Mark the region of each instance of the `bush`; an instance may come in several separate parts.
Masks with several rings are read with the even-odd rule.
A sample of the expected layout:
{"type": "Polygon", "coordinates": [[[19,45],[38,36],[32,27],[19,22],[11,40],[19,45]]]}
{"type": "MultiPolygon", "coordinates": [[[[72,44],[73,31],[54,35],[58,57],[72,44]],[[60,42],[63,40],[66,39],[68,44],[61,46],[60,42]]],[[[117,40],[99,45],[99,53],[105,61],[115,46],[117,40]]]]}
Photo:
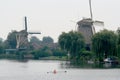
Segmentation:
{"type": "Polygon", "coordinates": [[[60,56],[58,57],[66,56],[67,53],[66,52],[62,50],[56,49],[57,50],[53,50],[53,56],[60,56]]]}
{"type": "Polygon", "coordinates": [[[93,60],[95,59],[94,54],[93,52],[84,50],[81,50],[79,53],[79,59],[84,61],[93,60]]]}
{"type": "Polygon", "coordinates": [[[33,54],[35,59],[39,59],[41,57],[47,57],[52,55],[52,52],[49,48],[46,47],[42,48],[43,49],[33,51],[32,54],[33,54]]]}

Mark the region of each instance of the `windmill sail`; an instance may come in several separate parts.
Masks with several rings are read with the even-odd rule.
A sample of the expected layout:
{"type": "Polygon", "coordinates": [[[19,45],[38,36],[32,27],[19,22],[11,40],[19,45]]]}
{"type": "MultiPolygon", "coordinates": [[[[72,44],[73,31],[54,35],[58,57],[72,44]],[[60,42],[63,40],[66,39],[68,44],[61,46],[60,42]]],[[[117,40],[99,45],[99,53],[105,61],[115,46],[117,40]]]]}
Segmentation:
{"type": "Polygon", "coordinates": [[[89,0],[90,11],[91,19],[93,19],[92,11],[91,0],[89,0]]]}
{"type": "Polygon", "coordinates": [[[26,15],[24,19],[25,21],[25,30],[27,33],[27,19],[26,15]]]}
{"type": "Polygon", "coordinates": [[[95,21],[94,20],[93,25],[101,26],[104,26],[104,22],[102,21],[95,21]]]}

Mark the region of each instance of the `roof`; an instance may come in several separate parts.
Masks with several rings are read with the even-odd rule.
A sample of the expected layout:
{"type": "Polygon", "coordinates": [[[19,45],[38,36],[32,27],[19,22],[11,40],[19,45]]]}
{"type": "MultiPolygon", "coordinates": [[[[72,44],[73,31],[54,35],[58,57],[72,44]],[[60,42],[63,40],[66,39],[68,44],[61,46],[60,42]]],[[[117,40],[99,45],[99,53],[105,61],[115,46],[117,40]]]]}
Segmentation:
{"type": "Polygon", "coordinates": [[[85,24],[91,25],[93,22],[91,18],[85,18],[77,22],[78,25],[85,24]]]}

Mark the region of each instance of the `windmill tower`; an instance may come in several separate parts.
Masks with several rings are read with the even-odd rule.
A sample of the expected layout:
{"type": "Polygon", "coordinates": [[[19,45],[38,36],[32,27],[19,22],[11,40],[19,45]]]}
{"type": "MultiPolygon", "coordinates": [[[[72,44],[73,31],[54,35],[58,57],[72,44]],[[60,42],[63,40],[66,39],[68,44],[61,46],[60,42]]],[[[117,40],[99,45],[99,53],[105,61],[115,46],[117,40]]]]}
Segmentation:
{"type": "Polygon", "coordinates": [[[16,34],[16,40],[17,42],[16,49],[20,50],[18,49],[23,49],[23,50],[28,48],[29,44],[28,39],[28,35],[31,34],[42,34],[39,32],[28,32],[27,29],[28,29],[27,24],[27,17],[24,17],[24,22],[25,24],[24,25],[25,29],[20,31],[16,34]]]}
{"type": "Polygon", "coordinates": [[[78,26],[78,27],[77,31],[81,33],[84,37],[86,46],[86,49],[90,50],[91,42],[92,44],[91,39],[94,34],[95,34],[95,30],[94,25],[103,25],[105,24],[101,21],[93,21],[93,17],[91,4],[91,0],[89,0],[90,14],[90,18],[84,18],[81,20],[77,22],[78,26]]]}

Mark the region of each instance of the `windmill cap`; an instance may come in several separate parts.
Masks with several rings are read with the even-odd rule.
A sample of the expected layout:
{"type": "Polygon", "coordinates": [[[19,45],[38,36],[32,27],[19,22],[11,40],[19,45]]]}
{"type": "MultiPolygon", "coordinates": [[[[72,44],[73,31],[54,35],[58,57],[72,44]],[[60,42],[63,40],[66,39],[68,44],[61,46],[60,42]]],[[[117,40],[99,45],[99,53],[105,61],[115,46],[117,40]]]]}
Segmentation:
{"type": "Polygon", "coordinates": [[[76,23],[79,25],[84,24],[86,24],[91,25],[93,22],[91,18],[84,18],[76,23]]]}

